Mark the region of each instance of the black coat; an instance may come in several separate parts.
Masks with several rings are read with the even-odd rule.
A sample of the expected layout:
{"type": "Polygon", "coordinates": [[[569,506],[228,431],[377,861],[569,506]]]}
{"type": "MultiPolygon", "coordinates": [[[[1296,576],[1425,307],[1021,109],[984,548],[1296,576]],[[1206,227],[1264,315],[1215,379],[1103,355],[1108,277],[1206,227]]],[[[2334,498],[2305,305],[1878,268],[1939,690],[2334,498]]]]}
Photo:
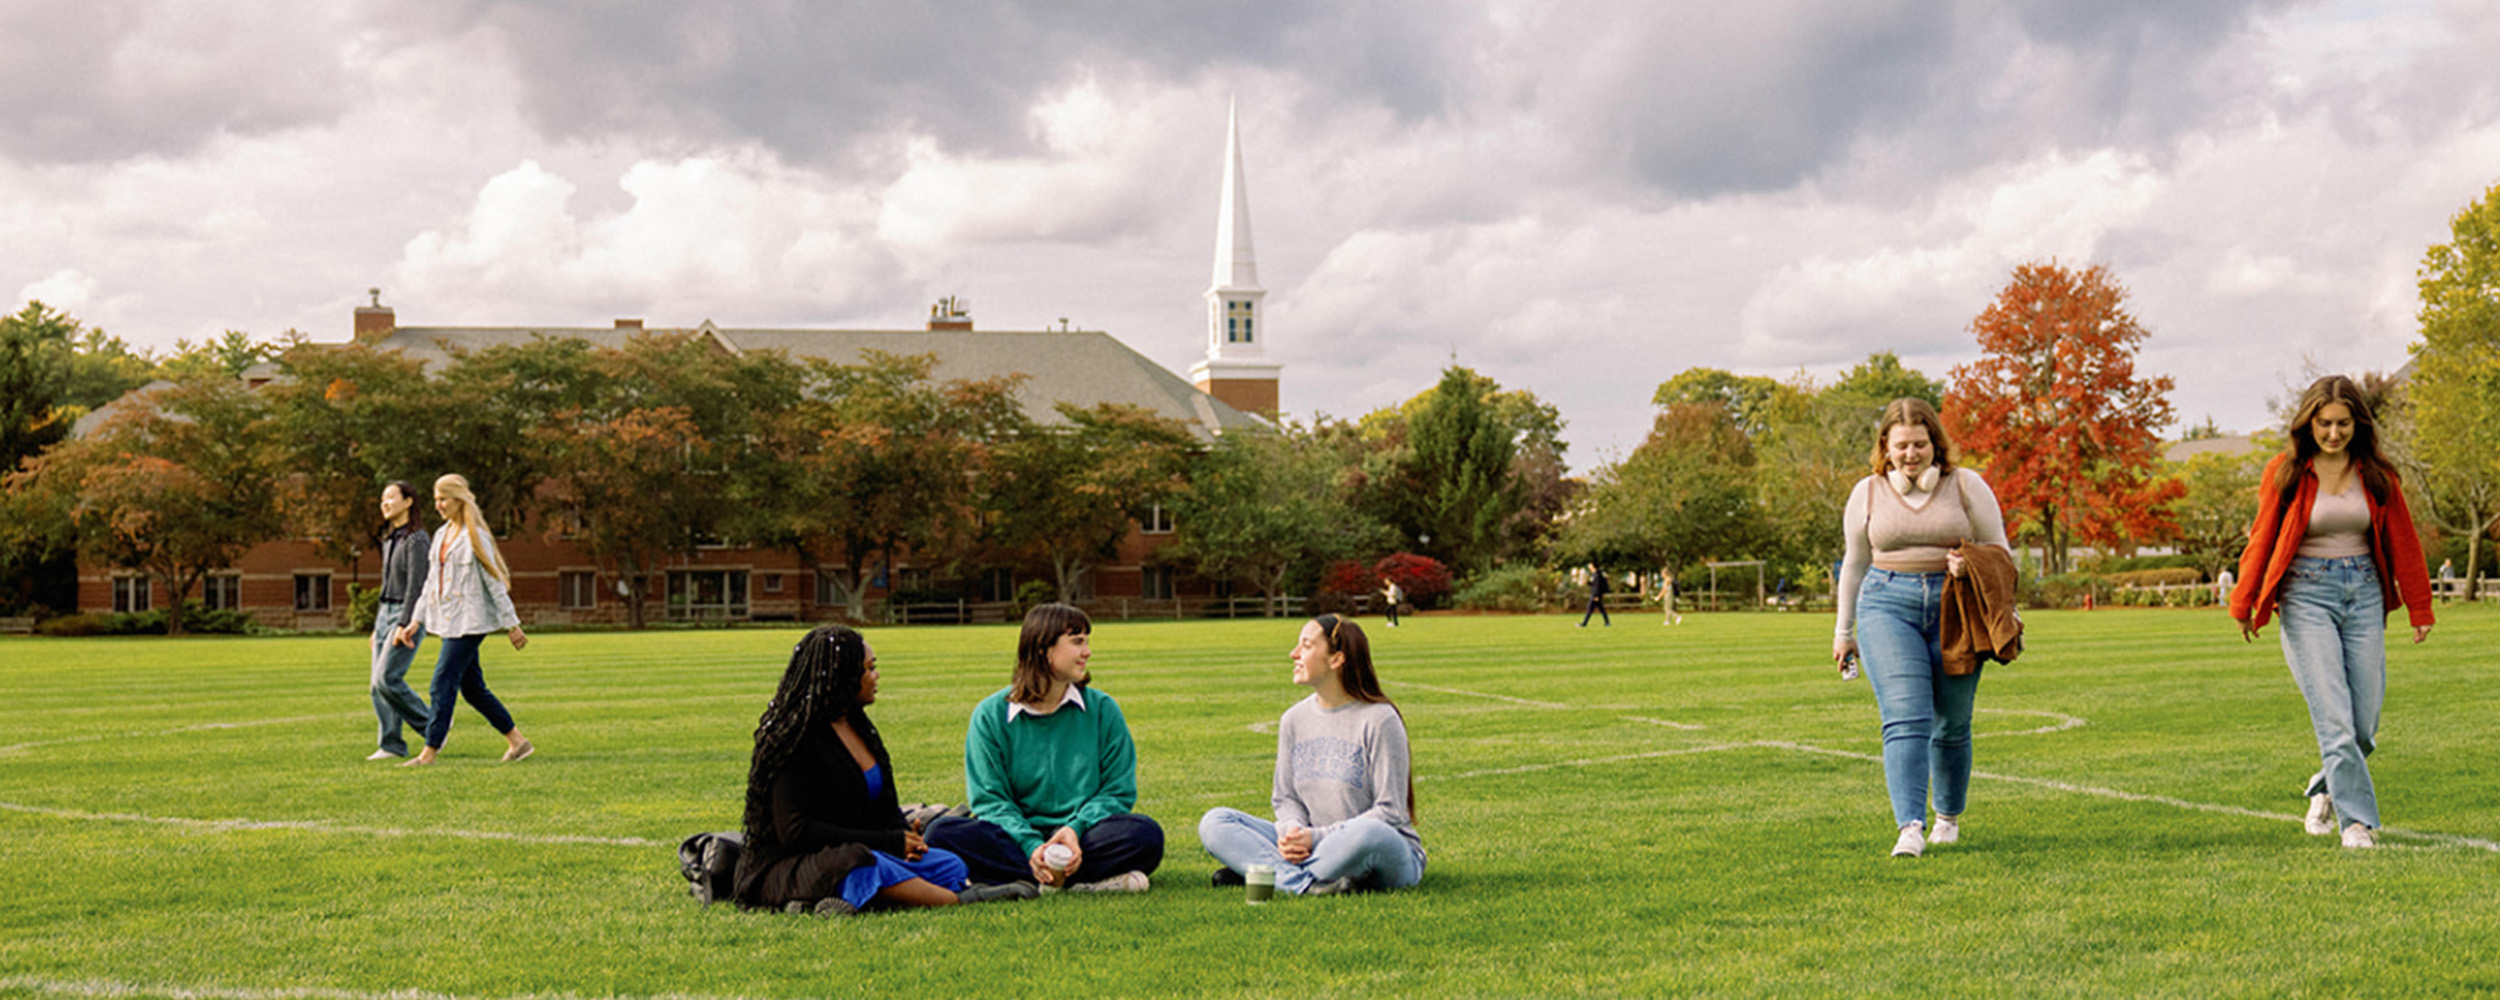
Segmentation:
{"type": "Polygon", "coordinates": [[[794,753],[775,778],[771,791],[771,827],[752,832],[737,869],[735,897],[743,906],[776,908],[793,901],[807,902],[839,894],[841,884],[852,869],[868,863],[870,849],[902,857],[908,827],[898,807],[893,768],[881,740],[871,732],[863,733],[871,753],[888,778],[879,796],[869,796],[865,776],[841,740],[828,726],[818,726],[803,734],[794,753]]]}

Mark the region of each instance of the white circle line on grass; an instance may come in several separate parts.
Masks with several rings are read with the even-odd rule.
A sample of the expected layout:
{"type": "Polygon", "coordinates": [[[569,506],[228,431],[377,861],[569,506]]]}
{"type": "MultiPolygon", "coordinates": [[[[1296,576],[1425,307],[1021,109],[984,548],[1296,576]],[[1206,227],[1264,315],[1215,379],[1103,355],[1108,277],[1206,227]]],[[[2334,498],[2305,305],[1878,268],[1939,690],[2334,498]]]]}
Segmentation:
{"type": "Polygon", "coordinates": [[[1620,716],[1624,720],[1682,730],[1693,731],[1703,730],[1708,727],[1699,724],[1687,723],[1670,720],[1639,716],[1620,716]]]}
{"type": "Polygon", "coordinates": [[[641,838],[551,834],[534,834],[473,830],[419,829],[341,825],[325,821],[287,820],[213,819],[153,816],[129,813],[105,813],[1,802],[0,810],[71,820],[132,823],[171,826],[214,832],[276,830],[374,837],[431,837],[541,844],[637,847],[664,847],[670,844],[641,838]]]}
{"type": "MultiPolygon", "coordinates": [[[[33,976],[0,976],[0,990],[18,990],[49,995],[116,1000],[120,998],[169,997],[178,1000],[463,1000],[458,995],[411,989],[387,990],[356,990],[322,987],[273,987],[190,986],[121,982],[93,979],[56,979],[33,976]]],[[[503,994],[510,1000],[634,1000],[626,995],[610,994],[595,998],[568,992],[551,993],[503,994]]],[[[742,998],[679,993],[654,994],[637,1000],[746,1000],[742,998]]]]}
{"type": "Polygon", "coordinates": [[[2089,725],[2089,720],[2053,711],[1991,708],[1977,708],[1976,712],[1993,714],[2038,716],[2059,720],[2051,725],[2025,730],[1979,733],[1973,733],[1973,739],[2008,736],[2031,735],[2053,733],[2089,725]]]}
{"type": "Polygon", "coordinates": [[[0,746],[0,754],[16,753],[42,747],[76,743],[126,739],[151,738],[197,732],[235,729],[337,719],[342,716],[338,713],[233,722],[208,723],[161,730],[82,736],[32,741],[4,746],[0,746]]]}

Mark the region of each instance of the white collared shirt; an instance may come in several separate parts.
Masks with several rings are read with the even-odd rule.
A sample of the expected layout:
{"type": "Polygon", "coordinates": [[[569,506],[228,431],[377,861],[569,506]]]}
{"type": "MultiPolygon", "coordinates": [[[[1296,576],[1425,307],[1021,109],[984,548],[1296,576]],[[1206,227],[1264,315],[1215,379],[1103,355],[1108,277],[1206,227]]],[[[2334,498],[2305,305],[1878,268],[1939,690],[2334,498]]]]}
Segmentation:
{"type": "MultiPolygon", "coordinates": [[[[1071,704],[1081,710],[1086,707],[1082,688],[1072,684],[1067,687],[1058,707],[1065,707],[1071,704]]],[[[1011,699],[1008,701],[1007,720],[1012,723],[1019,715],[1026,714],[1040,715],[1032,708],[1011,699]]]]}

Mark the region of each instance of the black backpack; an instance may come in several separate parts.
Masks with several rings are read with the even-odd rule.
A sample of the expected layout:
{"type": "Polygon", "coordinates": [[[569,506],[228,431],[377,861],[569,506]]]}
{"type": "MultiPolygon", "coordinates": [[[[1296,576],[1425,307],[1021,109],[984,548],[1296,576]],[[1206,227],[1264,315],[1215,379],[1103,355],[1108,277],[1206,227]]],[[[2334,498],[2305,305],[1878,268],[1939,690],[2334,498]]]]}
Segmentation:
{"type": "Polygon", "coordinates": [[[690,836],[677,848],[681,872],[690,884],[689,893],[706,907],[717,900],[730,899],[734,894],[735,872],[745,844],[742,832],[706,832],[690,836]]]}

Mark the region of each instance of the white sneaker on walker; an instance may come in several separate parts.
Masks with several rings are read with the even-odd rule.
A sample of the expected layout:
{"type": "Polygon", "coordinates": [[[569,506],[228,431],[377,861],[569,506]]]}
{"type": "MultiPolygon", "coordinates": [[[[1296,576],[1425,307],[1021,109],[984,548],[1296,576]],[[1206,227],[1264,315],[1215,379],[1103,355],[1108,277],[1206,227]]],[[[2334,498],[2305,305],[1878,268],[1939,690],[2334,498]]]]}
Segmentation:
{"type": "Polygon", "coordinates": [[[1926,846],[1922,822],[1913,822],[1900,828],[1899,836],[1891,852],[1893,857],[1920,857],[1926,846]]]}
{"type": "Polygon", "coordinates": [[[1146,873],[1132,870],[1107,878],[1091,882],[1069,885],[1068,890],[1074,892],[1146,892],[1150,886],[1150,881],[1146,873]]]}
{"type": "Polygon", "coordinates": [[[2310,797],[2310,806],[2304,818],[2304,826],[2307,834],[2321,836],[2334,835],[2337,831],[2334,811],[2330,795],[2318,794],[2310,797]]]}
{"type": "Polygon", "coordinates": [[[1959,831],[1958,816],[1938,814],[1936,818],[1933,830],[1926,838],[1926,843],[1931,846],[1941,846],[1954,844],[1958,841],[1959,831]]]}
{"type": "Polygon", "coordinates": [[[2361,823],[2355,822],[2344,829],[2342,833],[2342,846],[2349,848],[2357,848],[2364,849],[2378,847],[2373,829],[2361,823]]]}

